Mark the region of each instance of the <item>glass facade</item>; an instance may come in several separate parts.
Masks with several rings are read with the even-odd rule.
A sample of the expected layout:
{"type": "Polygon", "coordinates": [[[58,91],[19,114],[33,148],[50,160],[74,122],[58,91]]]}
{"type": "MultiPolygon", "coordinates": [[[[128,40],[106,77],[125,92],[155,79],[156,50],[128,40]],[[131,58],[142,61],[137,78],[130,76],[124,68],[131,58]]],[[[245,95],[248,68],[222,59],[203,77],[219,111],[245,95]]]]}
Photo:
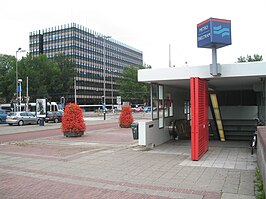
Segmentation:
{"type": "MultiPolygon", "coordinates": [[[[124,68],[131,66],[137,67],[143,64],[143,58],[142,51],[140,51],[127,45],[89,29],[74,23],[59,26],[31,32],[30,35],[30,54],[34,56],[41,54],[46,54],[48,58],[52,58],[58,54],[64,54],[71,58],[76,64],[77,77],[75,77],[76,81],[76,95],[78,104],[100,104],[102,96],[104,95],[104,73],[105,75],[105,82],[106,104],[112,104],[118,94],[118,88],[117,90],[116,80],[120,78],[124,68]]],[[[74,101],[74,87],[73,90],[73,94],[68,96],[63,96],[69,101],[74,101]]]]}

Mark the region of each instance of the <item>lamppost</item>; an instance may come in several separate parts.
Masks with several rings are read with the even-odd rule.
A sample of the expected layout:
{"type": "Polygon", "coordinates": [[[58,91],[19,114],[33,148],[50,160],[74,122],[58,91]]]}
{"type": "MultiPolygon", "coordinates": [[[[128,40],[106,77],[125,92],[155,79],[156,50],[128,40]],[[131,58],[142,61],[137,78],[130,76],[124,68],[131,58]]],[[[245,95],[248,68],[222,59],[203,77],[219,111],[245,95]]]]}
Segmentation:
{"type": "Polygon", "coordinates": [[[102,37],[104,41],[104,53],[103,51],[104,55],[104,109],[105,107],[104,114],[104,120],[106,120],[106,40],[112,37],[110,36],[102,36],[102,37]]]}
{"type": "Polygon", "coordinates": [[[77,89],[76,86],[77,88],[76,83],[76,77],[74,77],[74,101],[76,105],[77,103],[77,89]]]}
{"type": "MultiPolygon", "coordinates": [[[[18,79],[18,68],[17,53],[20,52],[24,52],[26,51],[21,49],[21,48],[18,48],[17,52],[16,50],[16,82],[15,80],[16,88],[16,99],[17,103],[15,104],[17,104],[16,108],[16,112],[18,108],[18,103],[19,99],[18,101],[19,97],[18,99],[19,95],[18,97],[19,93],[19,90],[18,85],[19,87],[18,82],[19,84],[18,79]]],[[[21,111],[21,108],[20,109],[21,111]]]]}
{"type": "Polygon", "coordinates": [[[106,40],[112,37],[110,36],[101,36],[97,35],[94,37],[98,38],[102,38],[103,40],[103,79],[104,77],[103,82],[103,87],[104,85],[103,92],[104,92],[103,95],[103,106],[104,120],[106,120],[106,40]]]}
{"type": "Polygon", "coordinates": [[[113,77],[111,73],[111,87],[112,101],[112,111],[114,114],[114,109],[113,96],[113,77]]]}
{"type": "Polygon", "coordinates": [[[111,78],[111,97],[112,109],[113,114],[114,112],[114,108],[113,95],[113,70],[109,70],[108,68],[108,72],[111,78]]]}

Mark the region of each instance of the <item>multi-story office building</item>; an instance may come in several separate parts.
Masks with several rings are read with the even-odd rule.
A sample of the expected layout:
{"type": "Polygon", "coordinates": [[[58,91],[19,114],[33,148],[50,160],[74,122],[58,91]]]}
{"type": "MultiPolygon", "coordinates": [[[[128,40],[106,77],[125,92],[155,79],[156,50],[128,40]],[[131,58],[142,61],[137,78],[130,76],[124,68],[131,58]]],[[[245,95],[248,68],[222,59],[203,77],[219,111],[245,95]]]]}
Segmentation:
{"type": "Polygon", "coordinates": [[[64,97],[69,101],[74,101],[76,95],[77,104],[100,104],[105,89],[106,104],[112,104],[118,94],[118,89],[115,81],[120,78],[124,68],[131,66],[137,67],[143,64],[142,51],[136,49],[111,38],[82,26],[74,23],[64,25],[31,32],[29,37],[30,39],[30,53],[34,56],[41,54],[46,54],[48,58],[52,58],[58,54],[64,54],[71,58],[76,64],[77,75],[74,81],[76,84],[73,83],[73,92],[69,95],[64,97]]]}

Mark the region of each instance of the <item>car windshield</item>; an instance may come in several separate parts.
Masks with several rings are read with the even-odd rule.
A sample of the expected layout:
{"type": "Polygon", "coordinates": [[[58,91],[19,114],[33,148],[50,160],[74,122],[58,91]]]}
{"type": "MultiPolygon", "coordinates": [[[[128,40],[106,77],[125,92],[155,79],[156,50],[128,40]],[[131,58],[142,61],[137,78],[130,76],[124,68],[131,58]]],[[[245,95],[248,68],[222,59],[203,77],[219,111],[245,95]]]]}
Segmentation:
{"type": "Polygon", "coordinates": [[[63,115],[63,112],[56,112],[56,115],[61,116],[63,115]]]}
{"type": "Polygon", "coordinates": [[[51,112],[47,112],[47,116],[50,116],[54,114],[51,112]]]}
{"type": "Polygon", "coordinates": [[[30,112],[28,112],[27,115],[33,117],[35,117],[35,115],[30,112]]]}
{"type": "Polygon", "coordinates": [[[15,112],[11,112],[7,115],[10,116],[16,116],[16,113],[15,112]]]}

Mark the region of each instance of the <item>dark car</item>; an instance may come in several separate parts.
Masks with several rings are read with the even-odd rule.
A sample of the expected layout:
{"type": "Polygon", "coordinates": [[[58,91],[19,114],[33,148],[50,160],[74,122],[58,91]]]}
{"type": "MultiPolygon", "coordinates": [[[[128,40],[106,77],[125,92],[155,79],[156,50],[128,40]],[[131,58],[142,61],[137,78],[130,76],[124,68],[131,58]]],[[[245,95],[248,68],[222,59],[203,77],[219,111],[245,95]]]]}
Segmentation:
{"type": "Polygon", "coordinates": [[[45,122],[47,122],[51,121],[55,123],[61,122],[62,120],[63,112],[61,111],[56,111],[52,112],[47,112],[47,116],[45,118],[45,122]]]}

